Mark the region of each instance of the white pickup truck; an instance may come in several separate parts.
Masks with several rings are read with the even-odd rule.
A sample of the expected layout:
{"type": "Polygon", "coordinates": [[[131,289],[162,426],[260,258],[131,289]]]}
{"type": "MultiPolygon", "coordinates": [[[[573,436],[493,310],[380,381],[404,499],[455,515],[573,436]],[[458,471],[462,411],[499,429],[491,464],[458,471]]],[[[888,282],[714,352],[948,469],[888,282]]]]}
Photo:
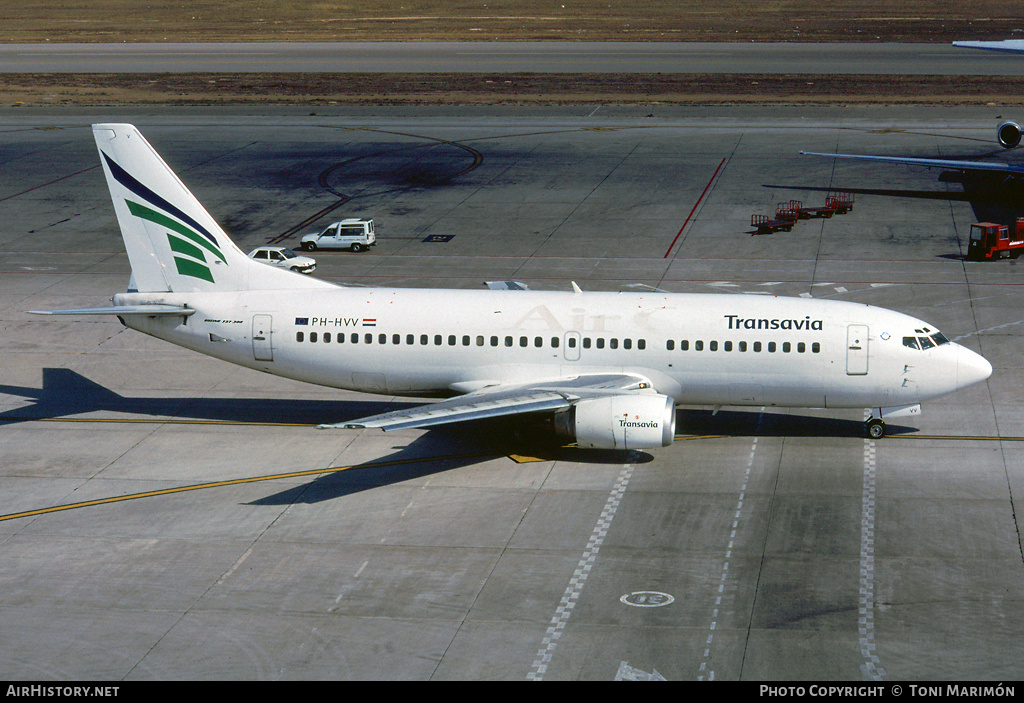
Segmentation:
{"type": "Polygon", "coordinates": [[[373,219],[366,219],[350,218],[331,224],[321,232],[304,235],[300,241],[301,248],[307,251],[314,251],[318,249],[349,249],[355,252],[365,251],[376,243],[373,223],[373,219]]]}

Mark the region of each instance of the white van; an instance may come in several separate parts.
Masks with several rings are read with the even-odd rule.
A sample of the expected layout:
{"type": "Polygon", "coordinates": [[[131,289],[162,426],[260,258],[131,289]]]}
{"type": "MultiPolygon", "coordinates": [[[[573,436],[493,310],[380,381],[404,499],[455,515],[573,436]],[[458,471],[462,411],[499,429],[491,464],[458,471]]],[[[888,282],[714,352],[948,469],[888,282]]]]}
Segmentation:
{"type": "Polygon", "coordinates": [[[300,241],[301,248],[307,251],[314,251],[319,248],[326,249],[349,249],[355,252],[365,251],[371,246],[375,245],[375,238],[374,227],[372,219],[365,219],[352,218],[333,223],[321,232],[304,235],[300,241]]]}

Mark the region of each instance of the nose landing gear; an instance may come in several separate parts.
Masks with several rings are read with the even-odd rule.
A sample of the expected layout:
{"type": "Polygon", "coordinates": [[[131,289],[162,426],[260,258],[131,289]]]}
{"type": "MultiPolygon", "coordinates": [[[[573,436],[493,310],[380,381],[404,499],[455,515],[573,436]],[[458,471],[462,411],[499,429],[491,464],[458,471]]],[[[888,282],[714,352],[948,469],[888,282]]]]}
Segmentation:
{"type": "Polygon", "coordinates": [[[886,428],[884,421],[879,417],[873,417],[865,423],[865,433],[868,438],[873,439],[880,439],[885,436],[886,428]]]}
{"type": "Polygon", "coordinates": [[[871,439],[880,439],[886,435],[887,431],[885,421],[883,417],[887,419],[905,417],[915,417],[920,415],[921,411],[920,403],[910,405],[870,408],[871,413],[865,424],[865,436],[871,439]]]}

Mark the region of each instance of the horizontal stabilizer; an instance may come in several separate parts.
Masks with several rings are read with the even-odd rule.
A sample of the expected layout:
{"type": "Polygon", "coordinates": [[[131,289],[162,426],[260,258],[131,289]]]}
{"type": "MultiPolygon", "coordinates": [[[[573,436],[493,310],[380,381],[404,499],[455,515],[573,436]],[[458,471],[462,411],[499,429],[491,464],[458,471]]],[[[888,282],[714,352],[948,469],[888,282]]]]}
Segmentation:
{"type": "Polygon", "coordinates": [[[181,316],[186,317],[195,313],[194,309],[179,306],[163,304],[144,304],[140,305],[116,306],[91,308],[47,310],[35,310],[25,311],[31,314],[48,315],[105,315],[109,314],[118,315],[169,316],[181,316]]]}

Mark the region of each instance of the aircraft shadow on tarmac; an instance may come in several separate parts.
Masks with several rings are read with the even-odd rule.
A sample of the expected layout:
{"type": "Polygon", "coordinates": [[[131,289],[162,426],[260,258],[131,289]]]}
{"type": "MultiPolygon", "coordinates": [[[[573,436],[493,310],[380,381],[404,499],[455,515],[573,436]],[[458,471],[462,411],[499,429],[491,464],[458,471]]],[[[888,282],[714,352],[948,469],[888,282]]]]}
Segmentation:
{"type": "Polygon", "coordinates": [[[565,461],[593,465],[644,464],[655,458],[645,452],[597,451],[559,445],[551,435],[543,434],[542,428],[531,428],[529,423],[499,419],[431,429],[405,445],[394,447],[395,452],[372,462],[322,474],[311,481],[250,502],[251,505],[287,505],[295,503],[313,504],[478,464],[505,456],[523,454],[528,460],[545,461],[565,461]]]}
{"type": "MultiPolygon", "coordinates": [[[[419,406],[423,401],[397,402],[382,396],[380,400],[306,400],[257,398],[131,397],[123,396],[69,368],[44,368],[42,388],[0,385],[0,393],[34,400],[32,405],[0,412],[0,425],[52,418],[66,418],[102,411],[152,417],[156,422],[180,420],[234,423],[315,425],[326,422],[339,422],[381,412],[419,406]]],[[[679,409],[677,413],[677,429],[687,435],[788,436],[817,436],[838,437],[861,436],[864,424],[859,421],[742,409],[722,411],[679,409]]],[[[485,422],[463,423],[456,428],[452,426],[433,428],[430,433],[440,436],[447,432],[464,434],[467,427],[489,427],[497,437],[505,435],[513,442],[529,441],[529,435],[546,431],[543,423],[514,418],[497,418],[485,422]]],[[[917,430],[889,425],[888,434],[917,430]]],[[[601,453],[588,450],[587,455],[601,453]]]]}
{"type": "MultiPolygon", "coordinates": [[[[346,401],[250,398],[130,397],[123,396],[69,369],[43,368],[42,389],[0,384],[0,393],[35,400],[32,405],[0,413],[0,424],[51,418],[66,418],[100,411],[151,417],[158,422],[180,420],[238,423],[273,423],[307,425],[339,421],[339,406],[352,413],[353,418],[404,407],[386,400],[346,401]]],[[[410,407],[419,403],[409,402],[410,407]]]]}
{"type": "MultiPolygon", "coordinates": [[[[973,210],[975,222],[992,222],[1012,225],[1018,217],[1024,216],[1024,179],[1009,177],[1004,173],[988,172],[966,172],[942,170],[937,178],[940,182],[961,184],[963,190],[943,191],[854,187],[832,185],[827,187],[772,184],[765,184],[764,188],[792,190],[809,193],[821,193],[822,202],[827,193],[837,190],[856,194],[953,202],[969,202],[973,210]]],[[[964,255],[950,253],[942,258],[964,259],[964,255]]],[[[975,157],[948,157],[967,161],[975,157]]]]}
{"type": "MultiPolygon", "coordinates": [[[[303,485],[295,486],[253,502],[259,504],[314,503],[475,464],[498,457],[515,455],[593,465],[651,462],[655,457],[643,451],[588,450],[562,444],[550,431],[547,421],[536,418],[497,418],[491,420],[433,428],[406,445],[394,447],[395,452],[361,466],[324,468],[324,474],[303,485]]],[[[42,389],[0,384],[0,393],[31,399],[34,404],[0,413],[0,425],[50,418],[70,418],[88,413],[102,412],[151,417],[157,422],[178,420],[237,423],[284,423],[302,425],[342,421],[341,415],[353,418],[419,403],[398,404],[390,401],[342,401],[248,398],[160,398],[123,396],[69,369],[44,368],[42,389]]],[[[686,437],[764,436],[769,437],[863,437],[863,422],[752,409],[719,411],[682,409],[677,411],[677,429],[686,437]]],[[[916,428],[889,425],[888,434],[916,433],[916,428]]]]}
{"type": "MultiPolygon", "coordinates": [[[[562,461],[588,465],[613,464],[644,464],[654,460],[654,455],[639,451],[589,450],[560,445],[541,422],[505,418],[432,429],[378,462],[324,474],[309,482],[251,502],[255,505],[284,505],[296,503],[317,503],[468,466],[502,456],[527,455],[541,461],[562,461]]],[[[863,437],[864,422],[759,411],[721,411],[714,415],[708,410],[678,410],[676,423],[688,436],[719,437],[741,436],[782,437],[863,437]]],[[[886,428],[889,435],[917,432],[915,428],[890,425],[886,428]]]]}
{"type": "MultiPolygon", "coordinates": [[[[736,409],[714,413],[710,410],[677,410],[677,436],[726,436],[799,437],[864,438],[864,421],[779,412],[736,409]]],[[[919,429],[886,423],[886,435],[917,433],[919,429]]]]}

